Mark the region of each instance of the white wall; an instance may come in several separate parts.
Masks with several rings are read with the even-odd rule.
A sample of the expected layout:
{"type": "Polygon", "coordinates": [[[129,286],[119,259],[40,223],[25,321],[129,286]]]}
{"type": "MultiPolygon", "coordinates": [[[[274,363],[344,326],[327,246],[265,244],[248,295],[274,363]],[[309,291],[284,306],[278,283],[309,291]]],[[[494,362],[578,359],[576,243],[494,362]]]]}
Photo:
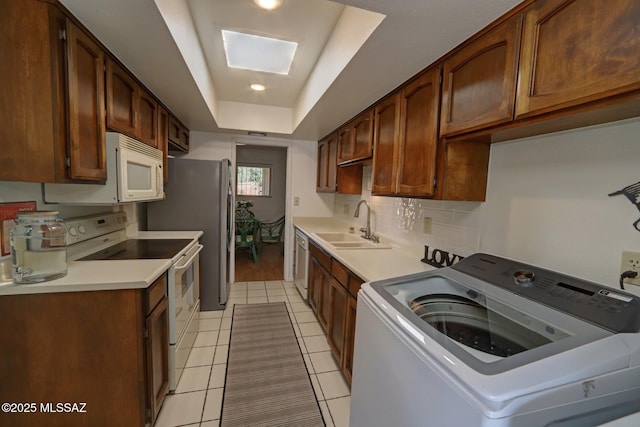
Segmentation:
{"type": "MultiPolygon", "coordinates": [[[[624,196],[607,197],[610,193],[640,181],[640,118],[620,122],[493,145],[491,151],[488,188],[480,250],[521,260],[612,286],[618,286],[621,251],[626,250],[640,251],[640,233],[631,226],[640,216],[638,209],[624,196]]],[[[640,294],[637,287],[626,287],[640,294]]]]}
{"type": "Polygon", "coordinates": [[[356,205],[360,199],[366,199],[372,208],[371,221],[371,230],[387,239],[401,243],[409,249],[419,260],[424,254],[424,245],[429,245],[431,249],[439,248],[464,256],[477,252],[480,241],[480,228],[483,209],[483,203],[475,202],[457,202],[395,197],[371,196],[371,166],[363,168],[363,195],[336,195],[334,214],[342,219],[350,221],[357,230],[366,224],[366,209],[362,206],[359,219],[353,217],[356,205]],[[424,217],[431,218],[431,233],[424,233],[424,217]]]}

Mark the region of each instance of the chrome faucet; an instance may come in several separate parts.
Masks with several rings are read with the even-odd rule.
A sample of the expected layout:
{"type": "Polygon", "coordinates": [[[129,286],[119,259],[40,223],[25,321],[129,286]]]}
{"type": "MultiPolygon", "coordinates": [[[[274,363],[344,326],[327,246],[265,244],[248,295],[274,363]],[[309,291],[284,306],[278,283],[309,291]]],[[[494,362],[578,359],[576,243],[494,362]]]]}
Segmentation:
{"type": "Polygon", "coordinates": [[[361,200],[357,205],[356,209],[354,213],[354,217],[359,218],[359,213],[360,207],[363,203],[367,208],[366,227],[360,228],[360,231],[364,233],[362,237],[373,242],[378,243],[380,239],[371,232],[370,223],[370,219],[371,209],[369,205],[365,200],[361,200]]]}

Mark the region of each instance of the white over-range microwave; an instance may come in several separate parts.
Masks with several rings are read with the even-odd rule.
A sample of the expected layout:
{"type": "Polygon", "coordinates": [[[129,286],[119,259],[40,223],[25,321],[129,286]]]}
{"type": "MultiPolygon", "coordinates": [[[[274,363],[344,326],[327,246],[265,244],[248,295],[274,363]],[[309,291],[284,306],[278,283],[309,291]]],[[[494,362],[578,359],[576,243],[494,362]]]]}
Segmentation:
{"type": "Polygon", "coordinates": [[[107,179],[105,185],[95,184],[44,184],[44,201],[48,203],[58,203],[80,205],[106,205],[122,203],[161,200],[164,194],[162,161],[163,156],[161,151],[120,133],[106,132],[107,179]]]}

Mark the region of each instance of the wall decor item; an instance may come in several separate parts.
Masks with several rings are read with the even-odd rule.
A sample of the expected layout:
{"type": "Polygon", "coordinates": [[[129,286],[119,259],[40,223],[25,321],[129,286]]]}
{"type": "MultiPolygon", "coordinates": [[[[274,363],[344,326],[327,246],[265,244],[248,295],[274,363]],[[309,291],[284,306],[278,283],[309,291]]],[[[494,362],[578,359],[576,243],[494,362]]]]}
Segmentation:
{"type": "Polygon", "coordinates": [[[27,201],[25,202],[18,202],[0,203],[0,257],[6,256],[10,254],[10,230],[16,226],[15,220],[17,217],[18,212],[27,211],[36,211],[36,201],[27,201]]]}
{"type": "Polygon", "coordinates": [[[438,268],[451,266],[465,257],[439,249],[435,248],[430,252],[429,246],[425,245],[424,258],[420,260],[425,263],[438,268]]]}
{"type": "MultiPolygon", "coordinates": [[[[622,189],[612,193],[608,194],[608,196],[614,196],[618,195],[623,194],[628,198],[631,203],[635,205],[640,212],[640,182],[636,183],[628,186],[622,189]]],[[[640,218],[632,224],[636,229],[636,230],[640,231],[640,218]]]]}

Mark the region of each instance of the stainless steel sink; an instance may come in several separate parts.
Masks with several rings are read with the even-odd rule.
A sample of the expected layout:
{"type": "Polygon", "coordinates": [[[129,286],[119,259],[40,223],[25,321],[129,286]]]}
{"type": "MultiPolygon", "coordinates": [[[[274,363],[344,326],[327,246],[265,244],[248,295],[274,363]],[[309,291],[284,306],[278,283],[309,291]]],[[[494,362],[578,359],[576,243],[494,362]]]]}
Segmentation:
{"type": "Polygon", "coordinates": [[[386,249],[391,248],[391,245],[384,243],[377,243],[364,239],[358,235],[346,233],[334,232],[330,232],[326,233],[316,233],[315,236],[329,245],[334,249],[338,250],[355,249],[386,249]]]}

